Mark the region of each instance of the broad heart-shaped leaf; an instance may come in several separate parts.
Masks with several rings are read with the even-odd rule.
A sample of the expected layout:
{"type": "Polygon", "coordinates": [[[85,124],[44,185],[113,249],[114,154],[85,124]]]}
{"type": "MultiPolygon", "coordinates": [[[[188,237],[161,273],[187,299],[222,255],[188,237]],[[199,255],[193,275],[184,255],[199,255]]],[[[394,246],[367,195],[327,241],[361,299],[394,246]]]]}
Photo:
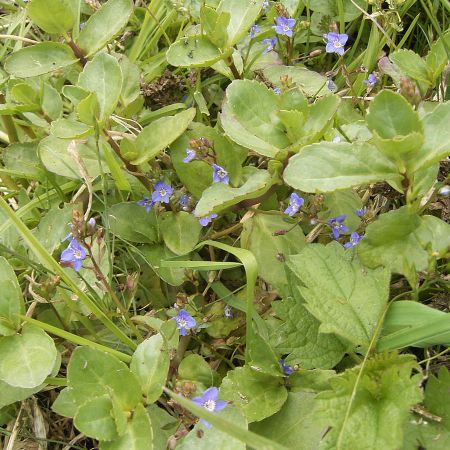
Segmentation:
{"type": "MultiPolygon", "coordinates": [[[[200,420],[189,433],[177,446],[177,450],[209,450],[213,449],[228,450],[245,450],[247,445],[232,436],[214,427],[206,427],[200,420]]],[[[242,411],[238,408],[232,405],[228,405],[225,409],[219,412],[220,416],[242,428],[247,428],[247,421],[242,411]]]]}
{"type": "Polygon", "coordinates": [[[0,397],[0,409],[4,407],[12,404],[16,402],[24,400],[42,389],[45,385],[39,385],[33,388],[24,388],[14,387],[0,380],[0,392],[2,393],[0,397]]]}
{"type": "Polygon", "coordinates": [[[27,10],[27,13],[31,20],[43,30],[48,33],[55,34],[63,34],[71,29],[74,25],[78,15],[78,2],[71,0],[30,0],[27,10]]]}
{"type": "Polygon", "coordinates": [[[139,344],[132,357],[130,368],[132,372],[136,375],[140,384],[143,393],[146,398],[147,403],[151,403],[156,401],[161,396],[166,380],[170,362],[168,353],[162,335],[158,333],[152,336],[139,344]]]}
{"type": "Polygon", "coordinates": [[[368,126],[371,131],[376,131],[381,138],[386,139],[392,139],[399,136],[405,136],[415,132],[422,133],[422,126],[418,114],[402,95],[386,90],[382,90],[373,100],[370,105],[368,114],[366,118],[368,126]]]}
{"type": "Polygon", "coordinates": [[[106,440],[110,441],[119,437],[113,412],[113,403],[109,395],[103,394],[105,395],[86,398],[86,402],[79,407],[74,418],[74,423],[78,430],[79,430],[88,436],[98,440],[106,440]]]}
{"type": "Polygon", "coordinates": [[[18,78],[23,78],[34,77],[58,70],[71,65],[78,61],[69,46],[61,43],[51,42],[43,42],[32,46],[21,49],[15,52],[7,58],[4,64],[5,71],[18,78]]]}
{"type": "Polygon", "coordinates": [[[108,209],[108,221],[111,233],[124,240],[139,243],[155,243],[158,239],[156,217],[153,210],[147,213],[145,208],[134,202],[126,202],[122,203],[117,203],[108,209]]]}
{"type": "Polygon", "coordinates": [[[43,330],[31,325],[25,325],[22,329],[22,333],[11,336],[7,336],[0,339],[0,380],[14,387],[27,388],[33,388],[42,384],[47,376],[51,374],[55,364],[58,354],[53,339],[48,336],[43,330]]]}
{"type": "Polygon", "coordinates": [[[306,369],[321,368],[325,369],[334,367],[343,357],[346,349],[340,340],[333,334],[325,334],[319,332],[320,322],[306,309],[304,304],[297,298],[288,298],[282,301],[277,301],[272,303],[272,307],[276,315],[280,320],[275,321],[270,334],[270,341],[276,350],[281,354],[287,354],[286,362],[291,365],[297,364],[306,369]]]}
{"type": "Polygon", "coordinates": [[[251,166],[246,166],[243,171],[243,174],[246,179],[244,184],[238,188],[233,188],[222,183],[215,183],[204,191],[202,196],[196,207],[195,212],[196,216],[203,217],[218,212],[238,203],[243,200],[255,198],[265,193],[275,182],[268,171],[257,169],[251,166]]]}
{"type": "Polygon", "coordinates": [[[87,173],[92,178],[99,176],[102,172],[107,174],[109,170],[107,166],[98,155],[95,142],[92,138],[85,143],[78,141],[72,141],[58,138],[51,135],[39,141],[38,152],[44,167],[49,171],[68,178],[74,179],[78,179],[82,178],[78,157],[87,173]],[[75,143],[73,150],[75,153],[69,151],[69,146],[73,142],[75,143]],[[99,168],[99,162],[102,162],[102,170],[99,168]]]}
{"type": "Polygon", "coordinates": [[[255,22],[261,10],[263,2],[262,0],[255,0],[243,2],[240,0],[221,0],[221,1],[217,10],[219,14],[221,12],[226,12],[230,14],[230,21],[227,28],[228,40],[226,46],[231,47],[240,41],[240,40],[248,31],[255,22]]]}
{"type": "Polygon", "coordinates": [[[336,143],[323,141],[303,148],[298,154],[291,157],[283,175],[285,182],[292,187],[301,191],[314,193],[319,192],[330,192],[340,189],[344,189],[380,181],[386,181],[398,190],[402,192],[401,185],[402,176],[398,173],[396,165],[374,147],[367,142],[353,143],[336,143]]]}
{"type": "Polygon", "coordinates": [[[172,116],[166,116],[156,120],[144,128],[135,141],[135,146],[139,154],[132,162],[132,164],[139,165],[151,160],[178,138],[187,128],[194,118],[196,111],[194,107],[172,116]]]}
{"type": "Polygon", "coordinates": [[[204,35],[196,35],[181,38],[172,44],[166,52],[166,58],[168,63],[176,67],[208,67],[226,56],[204,35]]]}
{"type": "Polygon", "coordinates": [[[305,301],[305,306],[321,323],[318,332],[333,333],[343,338],[356,346],[368,347],[385,307],[388,298],[389,290],[390,272],[384,269],[370,270],[364,269],[358,260],[345,251],[340,244],[333,242],[325,246],[318,244],[312,244],[305,247],[299,255],[291,256],[288,260],[288,266],[303,285],[298,288],[305,301]]]}
{"type": "Polygon", "coordinates": [[[447,157],[450,153],[450,124],[450,101],[438,105],[432,112],[428,114],[422,119],[424,139],[423,145],[421,148],[408,163],[411,172],[427,168],[447,157]]]}
{"type": "Polygon", "coordinates": [[[393,62],[402,73],[408,77],[413,79],[430,85],[433,80],[425,62],[418,54],[411,50],[401,49],[395,51],[389,55],[389,59],[393,62]]]}
{"type": "Polygon", "coordinates": [[[14,335],[20,326],[21,321],[19,315],[25,313],[25,307],[22,293],[14,271],[5,258],[0,256],[0,335],[8,336],[9,335],[14,335]]]}
{"type": "Polygon", "coordinates": [[[279,98],[274,92],[261,83],[248,80],[236,80],[229,85],[226,91],[226,97],[221,116],[221,123],[226,134],[235,142],[264,156],[275,157],[279,151],[290,144],[284,127],[276,114],[279,108],[279,98]]]}
{"type": "Polygon", "coordinates": [[[132,0],[108,0],[100,9],[93,14],[85,24],[79,35],[77,43],[81,48],[89,56],[101,49],[119,33],[124,28],[133,12],[133,4],[132,0]]]}
{"type": "Polygon", "coordinates": [[[78,79],[78,86],[85,90],[96,94],[99,105],[99,120],[102,122],[108,118],[114,111],[119,100],[122,87],[122,74],[120,66],[117,60],[112,56],[106,53],[98,53],[91,61],[87,63],[78,79]]]}
{"type": "MultiPolygon", "coordinates": [[[[73,388],[72,397],[78,407],[82,405],[94,398],[102,398],[102,396],[114,397],[124,410],[131,410],[141,401],[141,391],[139,383],[136,377],[123,362],[112,355],[89,347],[78,347],[72,354],[67,370],[67,376],[69,387],[73,388]]],[[[101,402],[103,406],[106,404],[101,402]]]]}
{"type": "Polygon", "coordinates": [[[100,450],[154,450],[152,423],[146,410],[142,404],[139,404],[134,411],[131,419],[128,423],[124,435],[112,441],[102,442],[100,444],[100,450]]]}
{"type": "Polygon", "coordinates": [[[282,378],[275,377],[257,372],[246,366],[244,366],[228,372],[226,377],[223,379],[220,391],[223,398],[231,401],[243,410],[248,422],[258,421],[271,416],[281,409],[287,397],[287,390],[282,384],[282,378]]]}
{"type": "Polygon", "coordinates": [[[241,247],[250,250],[254,255],[258,263],[258,273],[261,278],[278,288],[282,288],[287,282],[285,271],[285,257],[299,252],[305,246],[305,238],[301,228],[298,226],[283,235],[273,235],[276,231],[289,229],[292,226],[284,221],[282,217],[257,213],[244,223],[244,227],[241,237],[241,247]]]}
{"type": "Polygon", "coordinates": [[[178,255],[184,255],[192,251],[197,244],[199,240],[202,227],[196,217],[189,213],[183,211],[177,212],[168,211],[162,214],[158,217],[158,224],[161,231],[164,242],[171,251],[178,255]]]}
{"type": "Polygon", "coordinates": [[[331,428],[320,444],[319,450],[344,449],[373,449],[396,450],[403,444],[403,427],[408,419],[410,407],[421,400],[421,392],[419,386],[421,374],[411,377],[411,371],[417,365],[413,355],[380,354],[368,360],[365,367],[357,366],[344,372],[331,380],[332,390],[319,393],[316,398],[317,406],[317,417],[331,428]],[[359,379],[358,374],[362,369],[363,373],[359,379]]]}
{"type": "Polygon", "coordinates": [[[409,275],[411,270],[414,272],[426,269],[428,265],[428,259],[432,253],[444,255],[450,246],[450,225],[433,216],[419,216],[413,211],[411,211],[405,206],[381,215],[378,219],[367,227],[365,237],[358,247],[358,254],[362,262],[369,267],[376,267],[382,265],[389,268],[393,272],[409,275]]]}
{"type": "Polygon", "coordinates": [[[272,416],[265,419],[259,422],[252,423],[251,427],[251,431],[275,441],[289,448],[299,450],[317,450],[320,440],[327,429],[315,420],[313,416],[315,405],[314,397],[317,395],[312,389],[311,391],[289,392],[288,397],[281,410],[272,416]]]}

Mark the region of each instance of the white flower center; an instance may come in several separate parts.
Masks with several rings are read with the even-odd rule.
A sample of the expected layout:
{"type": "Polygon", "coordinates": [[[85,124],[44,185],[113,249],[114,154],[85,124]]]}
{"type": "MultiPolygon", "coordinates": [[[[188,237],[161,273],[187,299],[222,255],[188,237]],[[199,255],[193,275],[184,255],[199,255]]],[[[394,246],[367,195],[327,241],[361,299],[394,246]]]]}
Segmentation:
{"type": "Polygon", "coordinates": [[[77,259],[81,259],[81,251],[79,250],[75,250],[74,253],[75,258],[77,259]]]}
{"type": "Polygon", "coordinates": [[[217,174],[218,174],[219,178],[225,178],[227,176],[227,172],[223,171],[224,170],[219,170],[217,174]]]}
{"type": "Polygon", "coordinates": [[[163,197],[167,195],[167,193],[165,189],[163,188],[162,187],[159,191],[159,194],[163,197]]]}
{"type": "Polygon", "coordinates": [[[340,48],[344,46],[338,41],[340,40],[335,40],[333,43],[333,44],[335,48],[340,48]]]}
{"type": "Polygon", "coordinates": [[[216,402],[212,400],[208,400],[203,404],[204,408],[211,412],[214,412],[216,406],[216,402]]]}
{"type": "Polygon", "coordinates": [[[186,327],[187,323],[185,319],[178,319],[178,323],[180,326],[181,327],[186,327]]]}
{"type": "Polygon", "coordinates": [[[283,30],[286,32],[290,30],[290,27],[287,25],[283,25],[283,30]]]}

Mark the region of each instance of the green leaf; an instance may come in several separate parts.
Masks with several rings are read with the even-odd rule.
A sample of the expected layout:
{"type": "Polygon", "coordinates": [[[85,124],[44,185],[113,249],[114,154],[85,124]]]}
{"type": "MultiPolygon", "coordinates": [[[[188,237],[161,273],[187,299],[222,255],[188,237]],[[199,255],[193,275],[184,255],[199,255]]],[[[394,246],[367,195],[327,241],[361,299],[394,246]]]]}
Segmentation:
{"type": "Polygon", "coordinates": [[[87,63],[78,79],[78,86],[88,91],[96,94],[99,105],[99,120],[102,122],[107,119],[114,111],[119,100],[122,87],[122,74],[120,66],[117,60],[112,56],[106,53],[99,53],[91,61],[87,63]]]}
{"type": "Polygon", "coordinates": [[[62,118],[55,121],[51,123],[51,134],[57,138],[66,139],[77,139],[86,137],[94,134],[94,129],[90,126],[76,120],[68,118],[62,118]]]}
{"type": "Polygon", "coordinates": [[[78,2],[71,0],[30,0],[27,10],[27,13],[31,20],[43,30],[48,33],[55,34],[63,34],[71,29],[74,25],[78,15],[78,2]]]}
{"type": "Polygon", "coordinates": [[[249,362],[249,367],[258,373],[270,375],[276,377],[280,377],[284,376],[279,363],[279,358],[269,343],[267,338],[266,340],[255,332],[250,342],[247,342],[249,362]]]}
{"type": "Polygon", "coordinates": [[[434,252],[444,255],[450,246],[450,225],[433,216],[426,216],[420,217],[414,212],[409,210],[407,206],[381,215],[378,220],[370,224],[367,228],[365,237],[358,247],[358,253],[363,263],[369,267],[377,267],[381,265],[389,268],[392,272],[401,273],[407,275],[411,270],[418,271],[427,269],[429,256],[434,252]]]}
{"type": "Polygon", "coordinates": [[[113,414],[113,404],[111,398],[105,394],[105,395],[88,399],[86,399],[87,401],[79,407],[74,418],[74,423],[78,430],[90,437],[99,440],[106,440],[110,441],[114,439],[118,438],[117,430],[113,414]]]}
{"type": "Polygon", "coordinates": [[[35,181],[38,180],[42,180],[45,176],[45,172],[41,165],[37,155],[37,142],[27,142],[23,143],[19,143],[11,145],[3,150],[3,161],[6,168],[20,174],[21,177],[35,181]]]}
{"type": "Polygon", "coordinates": [[[225,48],[227,41],[227,27],[230,21],[230,14],[227,12],[222,12],[218,14],[215,9],[214,9],[203,4],[200,10],[201,22],[205,32],[209,40],[215,45],[220,48],[225,48]]]}
{"type": "Polygon", "coordinates": [[[313,416],[315,405],[314,398],[317,394],[312,391],[301,391],[299,392],[290,392],[281,410],[272,416],[261,421],[252,424],[251,430],[259,434],[275,441],[289,448],[299,450],[317,450],[321,439],[326,430],[313,416]]]}
{"type": "Polygon", "coordinates": [[[108,442],[101,442],[100,446],[100,450],[153,450],[153,435],[152,424],[149,415],[143,405],[139,404],[134,411],[131,419],[128,423],[124,435],[115,440],[108,442]]]}
{"type": "Polygon", "coordinates": [[[401,176],[398,172],[395,164],[378,151],[375,147],[367,143],[336,143],[323,141],[318,143],[306,146],[298,154],[291,157],[283,175],[285,182],[294,188],[306,192],[328,192],[381,181],[387,181],[397,189],[401,191],[401,176]]]}
{"type": "Polygon", "coordinates": [[[355,191],[351,189],[344,190],[338,190],[324,194],[323,209],[318,215],[320,219],[325,220],[342,215],[346,215],[345,223],[349,228],[350,231],[356,231],[361,223],[361,218],[356,215],[356,210],[362,208],[363,204],[361,199],[355,191]]]}
{"type": "Polygon", "coordinates": [[[227,29],[228,39],[226,46],[231,47],[240,41],[243,36],[247,33],[249,29],[255,22],[258,17],[262,7],[263,2],[262,0],[258,0],[243,2],[239,0],[221,0],[221,1],[217,10],[219,14],[225,12],[231,15],[227,29]]]}
{"type": "Polygon", "coordinates": [[[133,4],[132,0],[110,0],[103,4],[101,8],[93,14],[85,24],[79,35],[77,43],[86,53],[88,57],[101,49],[117,35],[126,25],[133,11],[133,4]]]}
{"type": "Polygon", "coordinates": [[[14,335],[20,327],[21,320],[19,315],[25,313],[24,301],[21,289],[14,271],[5,258],[0,256],[0,290],[1,294],[0,301],[0,335],[7,336],[14,335]]]}
{"type": "MultiPolygon", "coordinates": [[[[127,365],[111,354],[95,349],[88,347],[78,347],[73,353],[68,365],[67,372],[67,377],[69,385],[73,390],[73,398],[78,406],[83,405],[90,400],[94,398],[100,399],[107,395],[116,399],[124,410],[129,410],[135,407],[141,400],[141,391],[139,383],[136,377],[129,369],[127,365]]],[[[100,406],[105,407],[105,402],[101,401],[100,406]]]]}
{"type": "Polygon", "coordinates": [[[274,182],[269,172],[265,170],[260,170],[250,166],[244,167],[244,176],[247,176],[244,184],[238,188],[233,188],[222,183],[215,183],[204,191],[202,196],[196,207],[195,211],[196,217],[203,217],[223,210],[238,203],[243,200],[256,198],[268,191],[274,182]]]}
{"type": "Polygon", "coordinates": [[[0,382],[0,388],[1,392],[0,401],[0,409],[19,401],[21,401],[40,391],[45,385],[39,385],[33,388],[23,388],[15,387],[1,381],[0,382]]]}
{"type": "Polygon", "coordinates": [[[148,403],[155,402],[161,396],[164,384],[165,385],[170,363],[169,356],[163,338],[161,334],[156,334],[147,339],[139,345],[133,355],[130,367],[131,371],[135,374],[140,384],[143,393],[148,403]]]}
{"type": "Polygon", "coordinates": [[[154,211],[146,212],[145,208],[134,202],[126,202],[124,203],[117,203],[108,209],[108,221],[111,233],[122,239],[133,242],[142,243],[153,243],[158,240],[156,218],[154,211]],[[131,217],[133,220],[129,221],[131,217]]]}
{"type": "Polygon", "coordinates": [[[147,411],[150,417],[153,433],[153,446],[154,450],[167,450],[167,443],[171,435],[175,433],[178,427],[178,421],[174,417],[167,413],[165,409],[159,407],[155,404],[152,404],[147,407],[147,411]]]}
{"type": "Polygon", "coordinates": [[[22,329],[22,333],[11,336],[7,336],[0,339],[0,380],[12,386],[22,388],[33,388],[42,384],[46,378],[52,373],[58,353],[53,340],[43,330],[31,325],[25,325],[22,329]]]}
{"type": "Polygon", "coordinates": [[[232,401],[243,410],[248,421],[249,422],[259,421],[274,414],[280,410],[287,398],[287,390],[281,383],[283,379],[256,372],[247,366],[244,366],[228,372],[221,385],[221,393],[224,399],[232,401]]]}
{"type": "Polygon", "coordinates": [[[59,118],[62,114],[63,110],[63,104],[59,93],[52,85],[48,83],[44,83],[42,93],[41,106],[42,110],[50,119],[55,120],[59,118]]]}
{"type": "Polygon", "coordinates": [[[29,47],[23,48],[13,53],[5,60],[4,67],[6,72],[18,78],[23,78],[34,77],[58,70],[71,65],[78,61],[69,46],[61,43],[51,42],[44,42],[29,47]]]}
{"type": "Polygon", "coordinates": [[[274,235],[276,231],[289,229],[292,225],[285,222],[282,217],[257,213],[248,220],[244,222],[244,227],[241,236],[241,247],[250,250],[254,255],[258,262],[258,275],[267,282],[279,288],[287,284],[285,269],[285,258],[292,254],[298,253],[305,246],[305,238],[301,228],[298,226],[283,235],[274,235]]]}
{"type": "Polygon", "coordinates": [[[412,50],[401,49],[393,52],[389,55],[389,59],[393,62],[402,73],[408,77],[421,82],[431,85],[432,80],[431,75],[424,60],[412,50]]]}
{"type": "Polygon", "coordinates": [[[331,428],[321,443],[319,449],[357,449],[361,448],[374,449],[397,450],[403,443],[403,427],[408,419],[410,407],[421,400],[421,392],[419,386],[421,374],[411,377],[411,370],[417,366],[413,355],[377,355],[366,362],[365,367],[359,366],[347,370],[331,380],[332,390],[319,393],[316,398],[317,406],[317,417],[325,422],[331,428]],[[362,375],[358,375],[362,369],[362,375]]]}
{"type": "Polygon", "coordinates": [[[450,101],[440,104],[430,113],[426,115],[422,120],[424,138],[424,142],[422,147],[414,156],[408,164],[412,171],[421,170],[431,166],[450,155],[450,128],[448,125],[450,122],[450,101]]]}
{"type": "Polygon", "coordinates": [[[221,122],[225,132],[233,141],[264,156],[275,157],[280,150],[288,146],[289,142],[283,125],[276,114],[279,108],[278,102],[279,98],[274,92],[261,83],[248,80],[236,80],[229,85],[226,91],[226,98],[222,109],[221,122]]]}
{"type": "Polygon", "coordinates": [[[132,164],[139,165],[151,160],[178,138],[187,128],[194,118],[196,112],[194,107],[172,116],[166,116],[156,120],[142,130],[135,141],[135,145],[140,155],[132,161],[132,164]]]}
{"type": "Polygon", "coordinates": [[[449,57],[448,56],[447,50],[450,46],[450,33],[445,33],[447,34],[443,35],[438,39],[431,45],[430,50],[426,58],[426,64],[432,80],[434,82],[440,75],[444,69],[448,62],[449,57]]]}
{"type": "Polygon", "coordinates": [[[299,255],[291,256],[288,260],[288,267],[302,283],[298,288],[305,301],[305,306],[321,323],[318,332],[333,333],[343,338],[356,346],[368,347],[375,332],[377,324],[384,312],[389,293],[390,272],[386,270],[364,270],[359,261],[351,256],[350,252],[346,252],[339,243],[330,243],[329,245],[313,244],[306,246],[299,255]]]}
{"type": "Polygon", "coordinates": [[[66,417],[73,418],[76,413],[78,408],[76,403],[73,397],[73,388],[67,387],[60,391],[58,396],[52,405],[52,410],[61,416],[66,417]]]}
{"type": "MultiPolygon", "coordinates": [[[[330,16],[338,21],[339,17],[338,3],[334,0],[316,0],[310,5],[311,10],[330,16]]],[[[357,0],[352,2],[342,2],[343,8],[343,17],[344,21],[349,22],[357,18],[361,15],[361,9],[367,7],[366,0],[357,0]]]]}
{"type": "MultiPolygon", "coordinates": [[[[195,426],[189,433],[177,446],[177,450],[209,450],[213,449],[228,450],[246,450],[246,445],[228,433],[219,430],[214,427],[206,427],[203,423],[199,422],[195,426]]],[[[247,423],[245,417],[241,410],[230,405],[223,410],[219,412],[220,416],[232,423],[237,425],[242,428],[247,428],[247,423]]]]}
{"type": "Polygon", "coordinates": [[[206,388],[214,385],[217,380],[217,376],[206,361],[198,354],[190,354],[183,359],[180,364],[178,370],[178,377],[183,380],[188,380],[200,383],[206,388]]]}
{"type": "Polygon", "coordinates": [[[332,368],[341,360],[344,355],[346,348],[338,338],[333,334],[325,334],[319,332],[320,323],[306,308],[299,299],[288,298],[287,300],[273,302],[272,307],[277,317],[280,319],[275,322],[270,336],[270,341],[280,354],[288,354],[286,361],[289,365],[294,365],[298,364],[305,369],[322,368],[332,368]]]}
{"type": "Polygon", "coordinates": [[[208,67],[226,56],[205,36],[201,35],[196,35],[192,36],[184,37],[174,42],[169,48],[166,53],[166,58],[168,63],[176,67],[208,67]]]}

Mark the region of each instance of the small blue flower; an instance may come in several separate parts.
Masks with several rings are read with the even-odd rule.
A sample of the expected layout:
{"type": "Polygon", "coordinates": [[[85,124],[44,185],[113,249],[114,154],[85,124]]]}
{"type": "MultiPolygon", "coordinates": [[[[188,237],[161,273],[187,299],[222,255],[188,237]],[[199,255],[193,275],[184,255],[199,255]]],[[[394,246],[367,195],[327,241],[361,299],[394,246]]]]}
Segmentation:
{"type": "Polygon", "coordinates": [[[152,194],[152,201],[155,202],[159,201],[165,203],[169,203],[170,199],[170,197],[173,193],[173,188],[169,185],[165,184],[165,183],[161,181],[155,184],[154,191],[152,194]]]}
{"type": "Polygon", "coordinates": [[[373,87],[377,84],[378,80],[378,79],[374,73],[371,73],[366,80],[363,80],[363,84],[364,83],[369,87],[373,87]]]}
{"type": "Polygon", "coordinates": [[[331,76],[330,76],[328,77],[327,78],[327,88],[332,92],[336,92],[338,89],[337,85],[334,82],[331,76]]]}
{"type": "Polygon", "coordinates": [[[283,372],[286,376],[289,376],[293,374],[294,373],[294,369],[292,366],[285,364],[285,360],[280,358],[279,363],[283,372]]]}
{"type": "Polygon", "coordinates": [[[250,38],[253,39],[260,31],[259,25],[255,24],[251,26],[250,31],[250,38]]]}
{"type": "Polygon", "coordinates": [[[295,27],[296,21],[295,19],[283,17],[284,16],[281,16],[276,19],[276,25],[272,26],[277,34],[282,35],[284,35],[288,37],[292,37],[293,35],[293,28],[295,27]]]}
{"type": "Polygon", "coordinates": [[[154,203],[150,198],[146,197],[144,197],[144,198],[136,203],[140,206],[146,207],[145,208],[147,213],[149,213],[152,208],[154,204],[154,203]]]}
{"type": "Polygon", "coordinates": [[[207,226],[212,220],[213,219],[218,217],[218,215],[216,214],[212,214],[201,218],[199,218],[199,223],[203,226],[207,226]]]}
{"type": "Polygon", "coordinates": [[[84,26],[85,26],[85,22],[81,22],[79,25],[79,29],[80,31],[83,30],[84,26]]]}
{"type": "Polygon", "coordinates": [[[183,160],[183,163],[188,163],[195,159],[196,159],[197,155],[195,151],[189,148],[186,148],[186,156],[183,160]]]}
{"type": "Polygon", "coordinates": [[[349,248],[358,245],[358,243],[365,237],[360,235],[356,232],[352,232],[351,234],[350,241],[344,244],[344,248],[349,248]]]}
{"type": "Polygon", "coordinates": [[[188,330],[196,326],[196,322],[194,318],[191,316],[189,314],[185,309],[183,309],[179,311],[178,315],[173,318],[176,321],[177,325],[177,329],[178,329],[181,336],[186,336],[188,330]]]}
{"type": "Polygon", "coordinates": [[[186,207],[188,206],[190,199],[191,198],[187,195],[182,195],[184,196],[180,197],[179,202],[181,206],[186,207]]]}
{"type": "Polygon", "coordinates": [[[224,316],[229,319],[233,318],[233,312],[231,306],[227,305],[225,305],[224,310],[224,316]]]}
{"type": "MultiPolygon", "coordinates": [[[[227,402],[222,400],[218,400],[219,391],[216,387],[211,387],[204,391],[201,397],[195,397],[191,400],[198,405],[204,408],[210,412],[217,412],[223,410],[227,406],[227,402]]],[[[210,428],[211,424],[202,419],[201,421],[206,427],[210,428]]]]}
{"type": "Polygon", "coordinates": [[[449,197],[450,195],[450,186],[446,185],[445,185],[441,187],[438,192],[439,194],[440,195],[444,197],[449,197]]]}
{"type": "Polygon", "coordinates": [[[75,237],[73,233],[74,229],[74,225],[71,223],[69,223],[69,226],[71,230],[67,236],[62,240],[64,241],[69,240],[69,241],[73,239],[75,238],[73,237],[75,237]]]}
{"type": "Polygon", "coordinates": [[[64,263],[72,267],[77,273],[81,269],[82,265],[82,261],[86,258],[86,252],[84,249],[76,239],[72,239],[69,244],[67,248],[61,253],[60,262],[64,263]]]}
{"type": "Polygon", "coordinates": [[[227,171],[220,166],[216,164],[213,164],[213,182],[216,183],[223,183],[228,185],[229,183],[229,175],[227,171]]]}
{"type": "Polygon", "coordinates": [[[346,52],[344,47],[348,39],[348,34],[339,34],[334,32],[330,32],[324,36],[327,41],[326,46],[326,53],[336,53],[341,56],[346,52]]]}
{"type": "Polygon", "coordinates": [[[281,93],[281,89],[277,87],[275,87],[274,89],[273,87],[273,92],[278,95],[282,94],[281,93]]]}
{"type": "Polygon", "coordinates": [[[296,193],[292,193],[290,197],[288,209],[287,207],[284,213],[290,215],[288,216],[292,216],[296,214],[304,204],[304,199],[297,194],[296,193]]]}
{"type": "Polygon", "coordinates": [[[346,219],[346,215],[339,215],[341,216],[334,217],[328,220],[328,224],[330,225],[332,233],[332,237],[337,240],[342,232],[343,233],[344,233],[349,231],[348,227],[343,223],[346,219]]]}
{"type": "Polygon", "coordinates": [[[277,38],[268,38],[262,40],[262,43],[267,46],[262,53],[265,54],[275,49],[275,47],[277,43],[277,38]]]}
{"type": "Polygon", "coordinates": [[[367,207],[363,206],[365,207],[363,207],[359,209],[355,210],[355,214],[359,217],[361,218],[364,217],[367,212],[367,207]]]}

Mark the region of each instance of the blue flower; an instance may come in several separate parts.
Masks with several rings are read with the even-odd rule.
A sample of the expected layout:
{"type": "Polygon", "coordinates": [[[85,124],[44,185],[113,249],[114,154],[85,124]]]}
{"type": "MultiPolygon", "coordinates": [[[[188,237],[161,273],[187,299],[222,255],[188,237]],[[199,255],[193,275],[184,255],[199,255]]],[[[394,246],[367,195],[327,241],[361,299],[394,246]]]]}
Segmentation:
{"type": "Polygon", "coordinates": [[[349,248],[357,245],[357,244],[365,237],[360,235],[356,232],[352,232],[351,234],[350,241],[344,244],[345,249],[346,248],[349,248]]]}
{"type": "Polygon", "coordinates": [[[140,206],[146,207],[145,208],[147,213],[149,213],[152,208],[154,204],[154,203],[150,198],[146,197],[144,197],[144,198],[136,203],[140,206]]]}
{"type": "Polygon", "coordinates": [[[213,219],[218,217],[218,215],[213,213],[213,214],[200,218],[199,219],[199,223],[203,226],[207,226],[212,220],[213,219]]]}
{"type": "Polygon", "coordinates": [[[281,89],[277,87],[276,87],[272,89],[275,94],[280,95],[281,93],[281,89]]]}
{"type": "Polygon", "coordinates": [[[276,25],[272,26],[277,34],[282,35],[284,35],[288,37],[292,37],[293,35],[293,29],[296,23],[295,19],[283,17],[281,16],[276,19],[276,25]]]}
{"type": "Polygon", "coordinates": [[[289,205],[284,212],[284,213],[290,215],[288,216],[292,216],[296,214],[304,204],[304,199],[297,194],[296,193],[292,193],[290,197],[289,205]]]}
{"type": "Polygon", "coordinates": [[[196,159],[197,155],[195,151],[189,148],[186,148],[186,155],[187,155],[183,160],[184,163],[188,163],[195,159],[196,159]]]}
{"type": "Polygon", "coordinates": [[[285,364],[285,360],[280,358],[279,363],[283,372],[286,376],[289,376],[293,374],[294,372],[294,370],[292,366],[285,364]]]}
{"type": "Polygon", "coordinates": [[[179,202],[181,206],[186,207],[188,206],[190,198],[188,195],[182,195],[184,196],[180,197],[179,202]]]}
{"type": "Polygon", "coordinates": [[[366,80],[363,80],[363,84],[364,83],[369,87],[373,87],[377,84],[378,80],[374,73],[371,73],[366,80]]]}
{"type": "Polygon", "coordinates": [[[337,240],[342,232],[343,233],[344,233],[349,231],[348,227],[343,223],[346,219],[346,215],[339,215],[341,216],[334,217],[328,220],[328,224],[330,225],[332,233],[332,237],[337,240]]]}
{"type": "Polygon", "coordinates": [[[338,89],[337,85],[334,82],[331,76],[330,76],[328,77],[327,78],[327,88],[332,92],[336,92],[338,89]]]}
{"type": "Polygon", "coordinates": [[[344,54],[345,50],[344,46],[348,39],[348,34],[339,34],[334,32],[330,32],[324,35],[325,39],[327,39],[326,48],[326,53],[336,53],[341,56],[344,54]]]}
{"type": "Polygon", "coordinates": [[[220,166],[216,164],[213,164],[213,182],[216,183],[220,183],[229,184],[229,175],[227,171],[220,166]]]}
{"type": "Polygon", "coordinates": [[[445,185],[441,187],[438,192],[439,194],[440,195],[444,197],[449,197],[450,195],[450,186],[446,185],[445,185]]]}
{"type": "Polygon", "coordinates": [[[274,38],[270,38],[264,39],[263,38],[262,43],[267,46],[262,53],[265,54],[273,50],[274,50],[275,47],[277,43],[277,39],[276,37],[274,38]]]}
{"type": "Polygon", "coordinates": [[[86,252],[84,249],[76,239],[72,239],[69,244],[67,248],[61,253],[60,262],[64,263],[72,267],[77,273],[81,269],[82,265],[82,261],[86,258],[86,252]]]}
{"type": "Polygon", "coordinates": [[[183,309],[179,311],[178,315],[173,318],[176,321],[177,325],[177,329],[178,329],[181,336],[186,336],[188,330],[196,326],[196,322],[194,318],[190,316],[188,312],[184,309],[183,309]]]}
{"type": "Polygon", "coordinates": [[[359,209],[355,210],[355,214],[359,217],[362,218],[367,212],[367,207],[363,206],[365,207],[363,207],[359,209]]]}
{"type": "MultiPolygon", "coordinates": [[[[204,391],[201,397],[195,397],[191,400],[198,405],[204,408],[210,412],[217,412],[223,410],[227,406],[227,402],[222,400],[218,400],[219,391],[216,387],[211,387],[204,391]]],[[[210,428],[211,424],[202,419],[201,421],[206,427],[210,428]]]]}
{"type": "Polygon", "coordinates": [[[233,318],[233,312],[231,306],[227,305],[225,305],[224,310],[224,316],[229,319],[233,318]]]}
{"type": "Polygon", "coordinates": [[[250,38],[253,39],[260,31],[259,25],[255,24],[251,26],[250,31],[250,38]]]}
{"type": "Polygon", "coordinates": [[[173,188],[169,185],[165,184],[165,183],[161,181],[155,184],[154,191],[152,194],[152,201],[155,202],[160,201],[164,203],[169,203],[170,199],[170,197],[173,193],[173,188]]]}

